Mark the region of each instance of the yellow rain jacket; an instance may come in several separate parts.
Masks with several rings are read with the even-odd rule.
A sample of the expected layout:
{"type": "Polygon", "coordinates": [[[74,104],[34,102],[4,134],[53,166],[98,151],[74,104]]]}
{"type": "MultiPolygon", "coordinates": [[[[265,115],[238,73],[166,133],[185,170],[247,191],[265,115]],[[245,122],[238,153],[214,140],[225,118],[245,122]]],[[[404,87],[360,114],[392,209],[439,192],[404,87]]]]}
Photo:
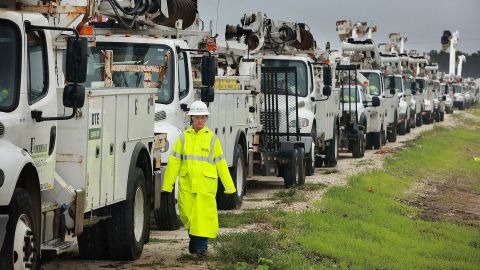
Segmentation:
{"type": "Polygon", "coordinates": [[[197,132],[191,127],[184,132],[177,140],[171,153],[167,166],[164,179],[163,190],[167,192],[172,192],[177,177],[179,174],[179,190],[178,201],[180,217],[185,227],[191,235],[212,238],[216,237],[218,230],[218,216],[216,202],[216,196],[219,175],[225,190],[225,194],[231,194],[236,192],[221,146],[220,141],[209,128],[205,126],[197,132]]]}

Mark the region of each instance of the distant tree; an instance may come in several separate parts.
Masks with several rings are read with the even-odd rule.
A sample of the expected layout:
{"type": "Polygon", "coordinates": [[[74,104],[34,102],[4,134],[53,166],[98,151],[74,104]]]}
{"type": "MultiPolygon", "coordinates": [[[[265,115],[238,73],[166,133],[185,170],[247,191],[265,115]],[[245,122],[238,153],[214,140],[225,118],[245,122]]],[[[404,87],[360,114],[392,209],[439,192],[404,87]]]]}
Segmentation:
{"type": "MultiPolygon", "coordinates": [[[[480,51],[478,51],[469,55],[460,51],[457,51],[456,55],[465,55],[467,61],[463,64],[462,71],[462,76],[467,77],[480,78],[480,51]]],[[[429,54],[430,56],[430,61],[438,63],[439,67],[439,71],[447,73],[449,72],[449,53],[441,51],[432,50],[429,54]]]]}

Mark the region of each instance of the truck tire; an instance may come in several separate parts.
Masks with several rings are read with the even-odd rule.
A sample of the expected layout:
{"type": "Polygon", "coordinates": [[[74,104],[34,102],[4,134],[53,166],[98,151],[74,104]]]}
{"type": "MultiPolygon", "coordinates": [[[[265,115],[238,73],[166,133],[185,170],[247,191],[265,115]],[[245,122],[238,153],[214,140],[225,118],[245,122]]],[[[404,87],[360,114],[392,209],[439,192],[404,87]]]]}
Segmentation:
{"type": "Polygon", "coordinates": [[[316,158],[315,147],[314,147],[316,140],[317,136],[316,129],[316,123],[314,122],[312,126],[311,136],[312,140],[312,144],[310,148],[310,153],[307,153],[306,156],[306,176],[312,176],[314,173],[314,169],[316,166],[316,158]]]}
{"type": "Polygon", "coordinates": [[[395,110],[394,121],[391,125],[390,130],[390,132],[389,133],[387,128],[387,136],[388,142],[396,142],[397,138],[397,126],[398,120],[397,113],[395,110]]]}
{"type": "Polygon", "coordinates": [[[380,149],[381,145],[381,133],[383,132],[373,132],[369,133],[370,144],[371,148],[367,148],[369,149],[373,148],[375,150],[380,149]]]}
{"type": "Polygon", "coordinates": [[[143,172],[140,168],[136,167],[133,175],[133,179],[128,180],[133,181],[132,185],[128,185],[127,193],[127,197],[125,201],[112,205],[112,215],[109,230],[109,244],[110,258],[114,260],[127,261],[138,259],[142,253],[144,244],[149,240],[150,203],[147,195],[145,179],[143,172]]]}
{"type": "Polygon", "coordinates": [[[389,136],[385,133],[387,133],[382,125],[381,134],[381,143],[382,147],[384,145],[386,145],[387,141],[387,136],[389,136]]]}
{"type": "Polygon", "coordinates": [[[161,201],[160,208],[154,211],[155,224],[159,230],[168,231],[178,230],[180,227],[180,219],[177,212],[176,203],[175,192],[175,188],[170,192],[162,192],[161,197],[161,201]]]}
{"type": "Polygon", "coordinates": [[[357,134],[357,137],[355,142],[353,142],[352,153],[353,158],[360,158],[364,156],[365,148],[365,142],[364,135],[362,130],[359,130],[357,134]]]}
{"type": "Polygon", "coordinates": [[[421,127],[423,124],[423,118],[421,114],[419,116],[417,113],[416,118],[416,125],[417,127],[421,127]]]}
{"type": "Polygon", "coordinates": [[[411,128],[415,128],[416,126],[416,114],[414,113],[415,114],[411,114],[409,122],[409,127],[411,128]]]}
{"type": "Polygon", "coordinates": [[[298,153],[298,157],[297,159],[299,171],[297,180],[297,184],[298,186],[302,186],[305,184],[306,176],[306,163],[307,159],[305,155],[305,151],[304,148],[297,148],[298,153]]]}
{"type": "Polygon", "coordinates": [[[399,126],[398,130],[398,134],[401,135],[405,135],[407,133],[407,129],[408,123],[407,125],[407,120],[405,119],[403,123],[399,126]]]}
{"type": "Polygon", "coordinates": [[[442,121],[444,121],[445,112],[440,112],[439,120],[442,121]]]}
{"type": "Polygon", "coordinates": [[[284,177],[283,175],[284,180],[284,184],[285,188],[290,188],[294,187],[297,183],[296,181],[299,173],[299,169],[298,164],[299,166],[298,157],[298,151],[297,149],[293,149],[289,156],[288,164],[286,164],[286,167],[284,171],[284,177]]]}
{"type": "Polygon", "coordinates": [[[108,240],[107,221],[101,221],[91,226],[85,227],[84,226],[83,233],[78,236],[77,239],[80,256],[81,259],[88,260],[104,260],[109,258],[108,249],[108,240]]]}
{"type": "Polygon", "coordinates": [[[6,234],[0,254],[0,269],[38,269],[40,266],[39,257],[40,259],[40,228],[39,213],[35,214],[35,206],[31,196],[24,188],[15,188],[12,198],[7,210],[9,217],[6,227],[6,234]],[[25,267],[27,263],[31,264],[30,268],[25,267]]]}
{"type": "Polygon", "coordinates": [[[325,167],[334,167],[337,165],[338,151],[338,132],[337,134],[336,129],[335,127],[333,139],[331,141],[330,139],[330,144],[326,147],[324,163],[325,167]]]}
{"type": "Polygon", "coordinates": [[[231,194],[225,194],[224,192],[225,190],[223,186],[219,180],[217,193],[216,197],[217,205],[218,209],[223,210],[239,209],[241,207],[243,199],[243,195],[245,194],[246,182],[246,169],[245,165],[242,145],[237,144],[235,152],[236,161],[231,169],[230,167],[230,173],[235,186],[238,192],[231,194]]]}

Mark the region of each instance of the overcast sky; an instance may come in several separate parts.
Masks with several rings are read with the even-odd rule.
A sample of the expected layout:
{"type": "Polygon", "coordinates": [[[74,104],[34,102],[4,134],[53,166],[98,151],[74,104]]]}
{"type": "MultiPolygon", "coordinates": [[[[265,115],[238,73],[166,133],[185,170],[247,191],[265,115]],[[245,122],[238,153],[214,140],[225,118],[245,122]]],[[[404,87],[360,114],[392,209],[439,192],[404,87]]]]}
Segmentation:
{"type": "Polygon", "coordinates": [[[327,41],[332,42],[332,49],[339,49],[339,39],[335,30],[335,21],[342,19],[349,19],[353,22],[362,21],[373,22],[377,24],[377,32],[373,35],[377,44],[387,42],[388,34],[394,32],[406,33],[408,37],[407,50],[414,49],[421,51],[441,50],[440,38],[444,30],[459,31],[460,38],[457,49],[468,53],[480,51],[480,0],[403,0],[397,1],[383,0],[249,0],[198,0],[200,17],[206,22],[212,20],[214,34],[217,14],[217,1],[219,1],[218,18],[218,32],[221,38],[224,39],[225,24],[231,24],[236,25],[240,23],[240,19],[245,13],[249,14],[256,11],[261,11],[272,19],[304,22],[310,26],[319,46],[323,48],[327,41]]]}

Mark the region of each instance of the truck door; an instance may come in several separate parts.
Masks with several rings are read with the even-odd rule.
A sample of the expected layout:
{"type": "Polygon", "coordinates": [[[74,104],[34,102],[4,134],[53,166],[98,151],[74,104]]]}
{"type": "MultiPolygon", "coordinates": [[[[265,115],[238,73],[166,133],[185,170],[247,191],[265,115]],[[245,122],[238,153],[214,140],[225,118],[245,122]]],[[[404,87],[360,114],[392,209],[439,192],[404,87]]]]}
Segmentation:
{"type": "MultiPolygon", "coordinates": [[[[42,111],[44,116],[53,116],[57,115],[57,105],[56,90],[54,74],[50,74],[49,70],[53,65],[53,59],[51,53],[50,34],[40,30],[36,30],[26,33],[26,72],[25,70],[26,77],[28,106],[31,111],[42,111]]],[[[55,150],[57,121],[50,121],[38,122],[28,119],[27,124],[26,131],[28,135],[26,145],[30,145],[28,149],[33,159],[39,175],[41,187],[42,190],[53,188],[53,177],[55,166],[55,150]]]]}

